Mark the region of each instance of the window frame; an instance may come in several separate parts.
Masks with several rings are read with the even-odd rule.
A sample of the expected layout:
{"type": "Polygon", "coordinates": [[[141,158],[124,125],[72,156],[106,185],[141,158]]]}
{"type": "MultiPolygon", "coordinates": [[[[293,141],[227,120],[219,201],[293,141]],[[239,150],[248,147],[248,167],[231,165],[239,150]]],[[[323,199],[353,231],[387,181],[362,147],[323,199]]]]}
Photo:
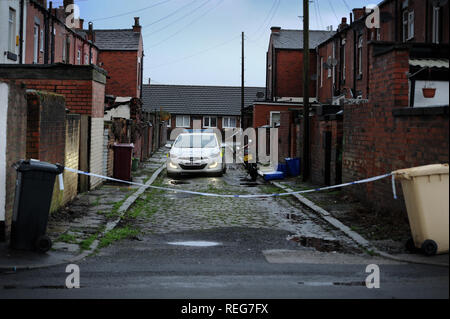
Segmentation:
{"type": "Polygon", "coordinates": [[[358,75],[362,75],[363,71],[362,65],[363,47],[363,37],[361,34],[358,38],[357,53],[358,51],[358,75]]]}
{"type": "Polygon", "coordinates": [[[16,10],[10,7],[9,6],[8,26],[8,51],[15,54],[16,50],[16,27],[17,21],[16,10]],[[11,15],[12,13],[12,17],[11,19],[11,15]]]}
{"type": "Polygon", "coordinates": [[[406,40],[410,40],[414,38],[415,28],[414,30],[415,19],[414,10],[408,12],[408,39],[406,40]]]}
{"type": "Polygon", "coordinates": [[[341,43],[342,47],[342,54],[341,58],[342,62],[342,80],[345,81],[346,77],[346,38],[343,38],[341,43]]]}
{"type": "Polygon", "coordinates": [[[33,33],[33,64],[38,64],[39,62],[39,36],[40,32],[39,31],[40,27],[38,24],[34,24],[33,33]]]}
{"type": "Polygon", "coordinates": [[[190,126],[191,118],[190,120],[190,115],[176,115],[176,127],[185,128],[189,128],[190,126]],[[188,118],[188,125],[184,125],[185,119],[186,118],[188,118]],[[179,125],[179,118],[182,118],[182,125],[179,125]]]}
{"type": "Polygon", "coordinates": [[[217,116],[203,116],[202,123],[203,127],[206,128],[217,128],[218,121],[217,116]],[[215,119],[215,126],[212,125],[212,119],[215,119]],[[208,125],[205,124],[205,120],[208,119],[208,125]]]}
{"type": "Polygon", "coordinates": [[[281,112],[279,111],[270,111],[270,127],[274,127],[272,128],[278,127],[275,125],[273,125],[273,114],[278,114],[280,117],[278,124],[280,124],[281,120],[281,112]]]}
{"type": "Polygon", "coordinates": [[[222,128],[237,128],[237,120],[236,116],[226,116],[222,117],[222,128]],[[231,120],[234,119],[234,126],[231,125],[231,120]],[[225,125],[226,120],[225,119],[229,120],[228,121],[227,125],[225,125]]]}
{"type": "Polygon", "coordinates": [[[320,57],[320,87],[323,87],[323,57],[320,57]]]}
{"type": "Polygon", "coordinates": [[[440,8],[439,6],[435,6],[433,7],[432,26],[432,43],[439,44],[440,42],[440,25],[441,21],[440,14],[440,8]]]}
{"type": "Polygon", "coordinates": [[[44,31],[41,27],[40,29],[39,37],[40,39],[40,48],[39,50],[42,54],[44,51],[44,45],[45,47],[44,38],[44,31]]]}
{"type": "Polygon", "coordinates": [[[76,59],[77,65],[81,65],[81,50],[79,47],[77,50],[77,54],[76,59]]]}

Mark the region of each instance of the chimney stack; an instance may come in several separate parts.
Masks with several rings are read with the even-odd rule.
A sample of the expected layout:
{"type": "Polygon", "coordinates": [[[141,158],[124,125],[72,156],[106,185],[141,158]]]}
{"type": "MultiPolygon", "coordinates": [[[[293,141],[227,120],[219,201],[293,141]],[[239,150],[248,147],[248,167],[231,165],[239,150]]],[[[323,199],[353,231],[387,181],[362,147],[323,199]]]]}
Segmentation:
{"type": "Polygon", "coordinates": [[[365,8],[355,8],[351,11],[353,11],[353,15],[354,21],[358,20],[359,19],[365,15],[365,8]]]}
{"type": "Polygon", "coordinates": [[[88,40],[89,40],[94,43],[95,41],[95,34],[93,30],[93,24],[94,23],[90,22],[88,24],[88,30],[87,34],[88,40]]]}
{"type": "Polygon", "coordinates": [[[346,17],[342,17],[341,23],[338,27],[338,31],[342,30],[343,29],[348,26],[347,22],[347,18],[346,17]]]}
{"type": "Polygon", "coordinates": [[[280,33],[281,27],[276,26],[272,26],[271,29],[271,34],[275,35],[279,35],[280,33]]]}
{"type": "Polygon", "coordinates": [[[139,23],[139,19],[141,18],[137,17],[134,17],[135,23],[133,26],[133,31],[136,32],[141,32],[141,28],[142,28],[140,24],[139,23]]]}

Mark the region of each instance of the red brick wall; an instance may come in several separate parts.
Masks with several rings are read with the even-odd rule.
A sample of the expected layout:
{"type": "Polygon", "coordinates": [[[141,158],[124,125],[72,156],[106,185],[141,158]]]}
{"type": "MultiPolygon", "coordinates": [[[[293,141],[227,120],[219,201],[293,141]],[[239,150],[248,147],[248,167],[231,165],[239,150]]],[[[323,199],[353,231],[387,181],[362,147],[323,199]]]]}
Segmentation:
{"type": "Polygon", "coordinates": [[[53,80],[41,79],[37,80],[31,79],[22,79],[21,81],[26,84],[28,89],[32,89],[53,92],[63,95],[66,100],[66,106],[72,113],[85,114],[95,117],[103,117],[104,103],[104,85],[95,81],[85,80],[53,80]]]}
{"type": "MultiPolygon", "coordinates": [[[[85,40],[66,29],[65,25],[54,18],[54,27],[56,32],[55,39],[54,63],[62,62],[63,54],[63,42],[68,35],[70,40],[69,57],[68,64],[77,64],[76,56],[78,48],[81,50],[81,64],[85,64],[84,56],[91,53],[92,55],[93,64],[97,64],[98,51],[97,47],[91,45],[85,40]]],[[[34,34],[35,18],[39,19],[40,30],[45,31],[45,22],[43,13],[35,5],[28,3],[27,7],[26,24],[26,28],[25,32],[26,36],[25,51],[25,57],[24,62],[27,64],[32,64],[34,56],[34,34]]],[[[39,55],[38,64],[44,64],[44,52],[41,52],[41,35],[39,30],[39,55]]],[[[49,38],[48,42],[49,58],[48,62],[51,63],[51,25],[49,22],[49,38]]],[[[45,40],[43,40],[44,46],[45,44],[45,40]]],[[[89,60],[87,64],[91,64],[89,60]]]]}
{"type": "MultiPolygon", "coordinates": [[[[448,163],[449,151],[449,126],[448,115],[394,116],[391,111],[396,108],[406,108],[408,104],[408,82],[405,74],[409,69],[408,52],[403,50],[397,50],[375,57],[371,70],[371,99],[368,104],[344,106],[344,115],[343,181],[347,182],[387,173],[397,169],[407,168],[422,165],[438,163],[448,163]]],[[[390,178],[375,182],[349,188],[354,194],[374,207],[380,209],[388,209],[392,211],[404,210],[404,203],[402,199],[393,201],[390,178]]]]}
{"type": "Polygon", "coordinates": [[[270,112],[273,111],[286,111],[299,106],[291,105],[281,105],[259,104],[255,104],[253,108],[253,128],[257,128],[264,125],[269,125],[270,123],[270,112]]]}
{"type": "Polygon", "coordinates": [[[52,163],[59,163],[64,166],[65,158],[65,106],[64,97],[60,95],[50,94],[46,92],[31,92],[27,94],[28,111],[27,118],[27,158],[33,158],[52,163]]]}
{"type": "MultiPolygon", "coordinates": [[[[279,97],[303,97],[303,51],[297,50],[276,50],[276,73],[274,93],[273,95],[279,97]]],[[[316,72],[316,55],[314,51],[310,51],[310,79],[316,72]]],[[[316,81],[310,80],[309,93],[310,97],[316,97],[316,81]]]]}
{"type": "Polygon", "coordinates": [[[101,51],[99,57],[99,62],[102,63],[102,67],[108,71],[109,78],[106,85],[106,94],[115,96],[134,97],[139,97],[140,93],[137,86],[137,65],[138,51],[101,51]]]}

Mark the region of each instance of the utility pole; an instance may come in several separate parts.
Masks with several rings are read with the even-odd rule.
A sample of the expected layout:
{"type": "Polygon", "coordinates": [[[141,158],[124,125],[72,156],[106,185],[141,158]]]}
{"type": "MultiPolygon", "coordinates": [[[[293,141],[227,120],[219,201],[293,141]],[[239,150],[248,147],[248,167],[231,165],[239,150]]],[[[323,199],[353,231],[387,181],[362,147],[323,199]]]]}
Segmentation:
{"type": "Polygon", "coordinates": [[[241,127],[243,127],[243,121],[244,103],[244,32],[242,32],[242,49],[241,60],[242,58],[241,67],[241,120],[240,118],[241,127]]]}
{"type": "Polygon", "coordinates": [[[309,142],[310,138],[309,133],[310,130],[309,111],[309,61],[309,0],[303,0],[303,59],[304,63],[303,82],[303,149],[302,170],[303,172],[302,177],[303,181],[307,181],[309,179],[310,169],[310,146],[309,142]]]}

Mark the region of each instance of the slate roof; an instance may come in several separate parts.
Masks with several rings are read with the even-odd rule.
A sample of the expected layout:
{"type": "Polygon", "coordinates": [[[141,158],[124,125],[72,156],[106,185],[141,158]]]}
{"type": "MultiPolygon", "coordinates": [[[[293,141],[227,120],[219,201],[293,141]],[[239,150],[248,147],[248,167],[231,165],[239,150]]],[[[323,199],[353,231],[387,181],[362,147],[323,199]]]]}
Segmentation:
{"type": "MultiPolygon", "coordinates": [[[[281,29],[279,35],[272,34],[271,39],[275,48],[278,49],[303,49],[303,30],[293,30],[281,29]]],[[[320,44],[334,35],[337,32],[333,31],[311,30],[309,32],[309,49],[316,48],[320,44]]]]}
{"type": "Polygon", "coordinates": [[[135,32],[131,29],[117,29],[113,30],[94,30],[95,34],[95,45],[101,50],[128,50],[133,51],[139,49],[140,36],[140,32],[135,32]]]}
{"type": "MultiPolygon", "coordinates": [[[[148,112],[155,111],[159,111],[161,107],[163,110],[173,114],[200,115],[241,115],[241,87],[225,86],[175,85],[164,85],[148,84],[143,86],[143,109],[148,112]]],[[[265,100],[265,87],[246,87],[244,95],[245,102],[245,106],[252,104],[257,99],[257,92],[264,92],[264,96],[258,100],[265,100]]]]}

